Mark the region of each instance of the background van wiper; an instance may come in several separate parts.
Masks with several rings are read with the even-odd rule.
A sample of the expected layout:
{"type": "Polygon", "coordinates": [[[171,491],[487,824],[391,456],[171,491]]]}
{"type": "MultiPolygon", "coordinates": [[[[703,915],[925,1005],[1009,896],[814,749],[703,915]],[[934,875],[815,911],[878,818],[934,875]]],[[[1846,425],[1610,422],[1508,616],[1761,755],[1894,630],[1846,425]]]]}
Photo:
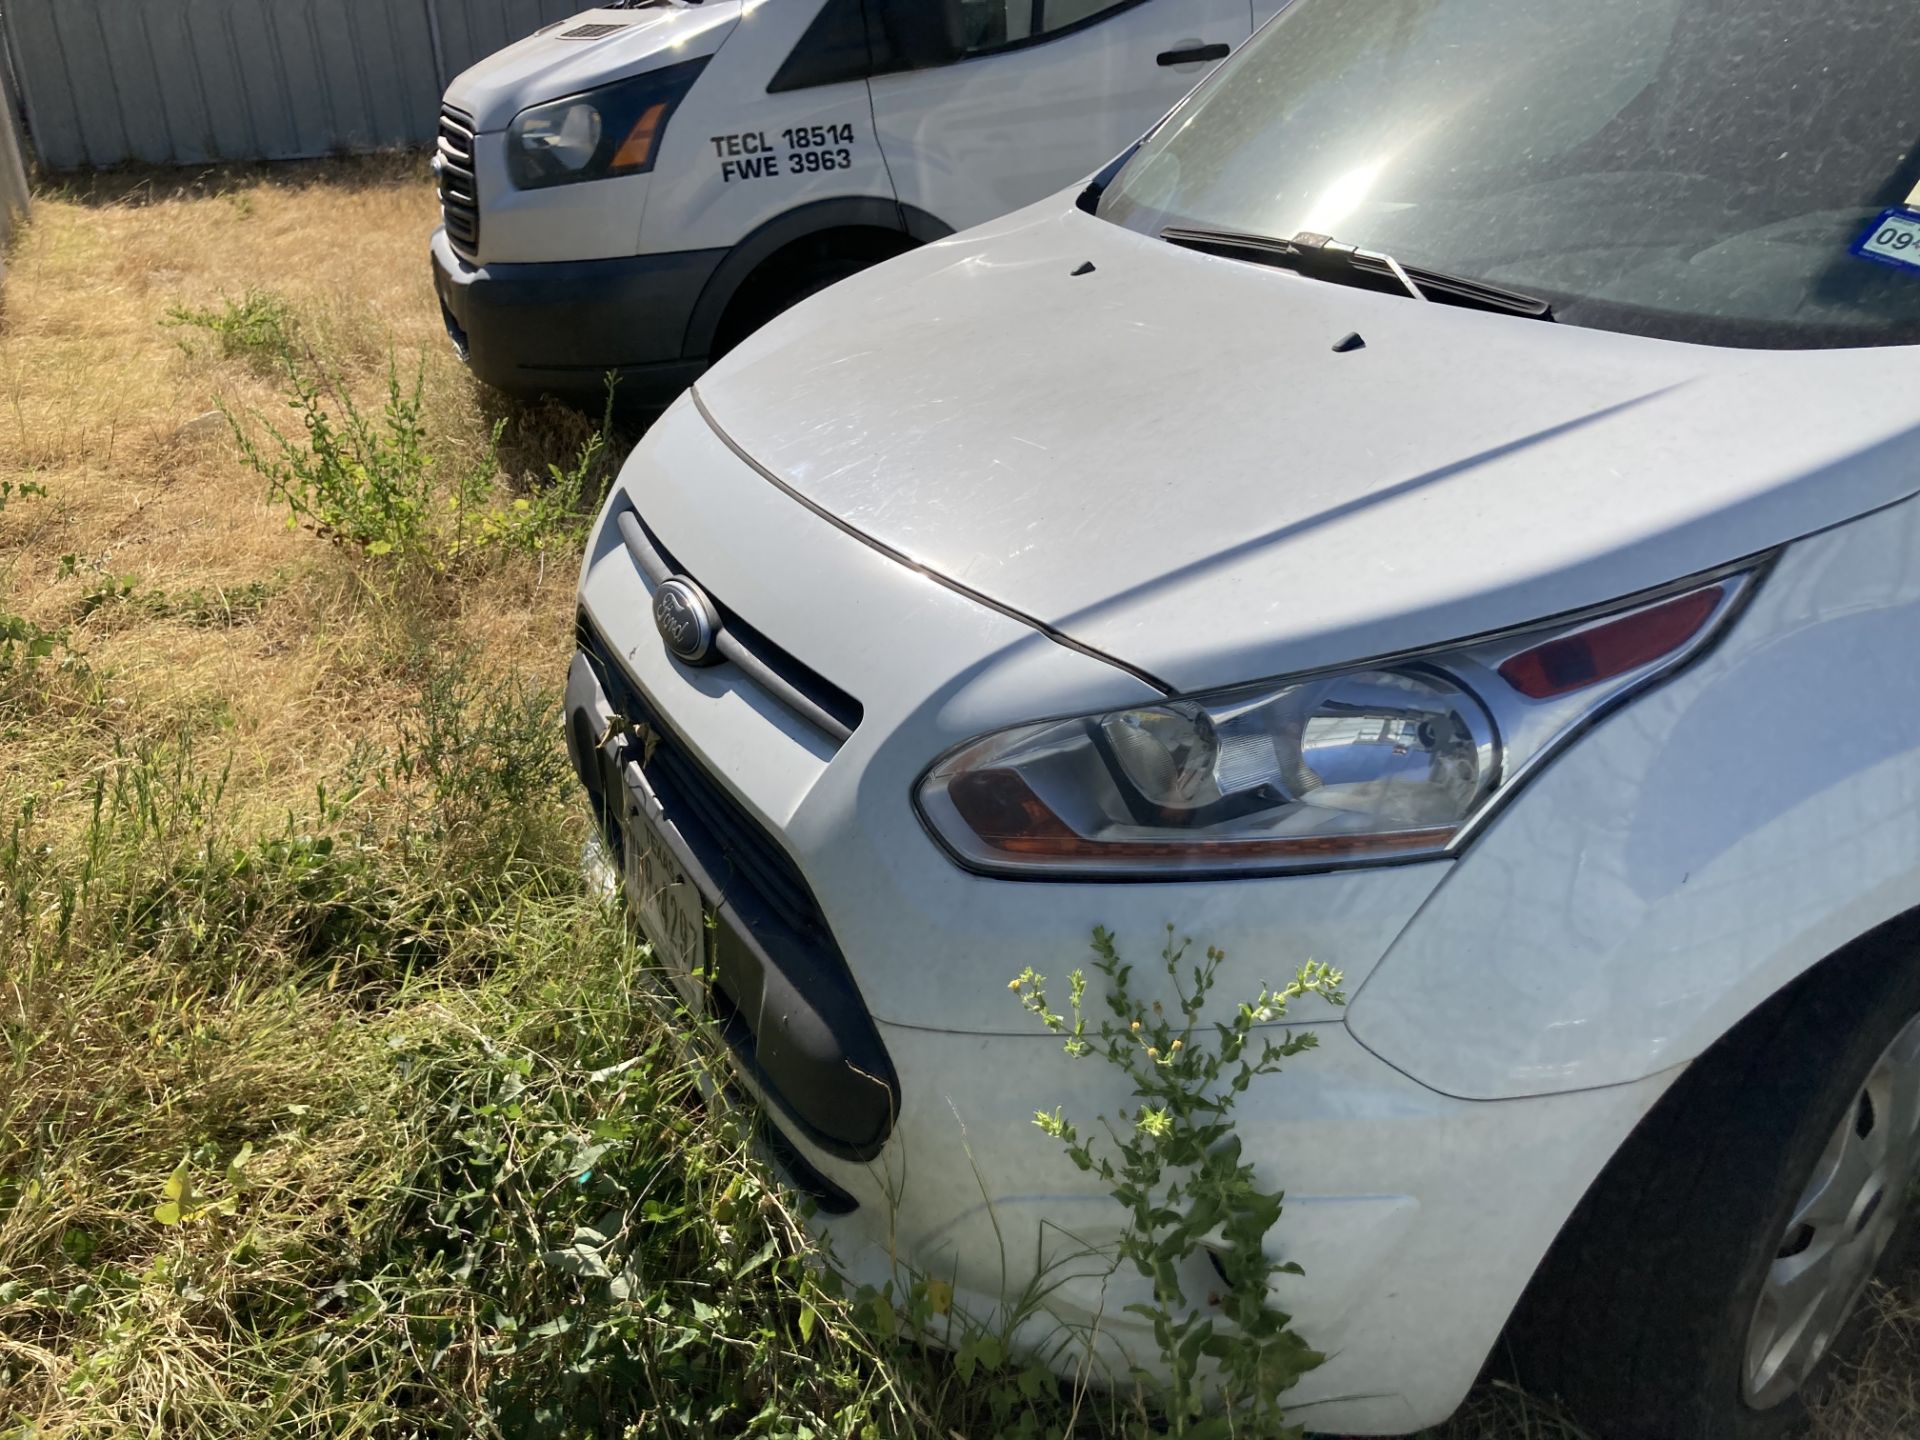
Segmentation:
{"type": "Polygon", "coordinates": [[[1402,265],[1387,256],[1339,243],[1327,236],[1304,231],[1289,240],[1231,231],[1169,226],[1161,232],[1162,238],[1175,245],[1225,257],[1284,268],[1318,279],[1389,293],[1413,293],[1415,298],[1543,320],[1554,319],[1549,302],[1499,286],[1418,265],[1402,265]]]}

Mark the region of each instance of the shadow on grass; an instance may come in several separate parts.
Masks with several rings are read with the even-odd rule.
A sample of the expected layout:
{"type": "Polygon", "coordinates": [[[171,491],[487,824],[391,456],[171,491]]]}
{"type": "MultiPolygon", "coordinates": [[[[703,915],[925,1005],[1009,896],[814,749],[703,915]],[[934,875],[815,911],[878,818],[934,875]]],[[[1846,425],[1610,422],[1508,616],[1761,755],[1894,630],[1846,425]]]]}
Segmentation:
{"type": "Polygon", "coordinates": [[[160,203],[233,197],[263,186],[293,191],[323,188],[351,193],[425,185],[431,180],[425,148],[300,160],[226,163],[192,166],[130,165],[89,172],[39,173],[35,178],[35,197],[94,207],[140,208],[160,203]]]}

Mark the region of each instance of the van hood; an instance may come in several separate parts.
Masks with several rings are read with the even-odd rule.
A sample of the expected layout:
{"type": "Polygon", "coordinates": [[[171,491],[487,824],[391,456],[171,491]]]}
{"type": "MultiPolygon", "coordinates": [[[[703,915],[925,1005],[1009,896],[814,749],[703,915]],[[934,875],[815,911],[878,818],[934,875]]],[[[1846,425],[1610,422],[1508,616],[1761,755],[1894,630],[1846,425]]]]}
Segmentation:
{"type": "Polygon", "coordinates": [[[838,521],[952,581],[1184,691],[1436,645],[1596,604],[1751,555],[1906,496],[1920,488],[1920,360],[1912,349],[1756,352],[1696,346],[1425,304],[1187,251],[1096,219],[1057,199],[886,263],[810,300],[756,334],[697,384],[707,420],[768,476],[838,521]]]}
{"type": "Polygon", "coordinates": [[[446,92],[446,103],[471,115],[477,132],[504,130],[515,115],[528,106],[574,94],[632,75],[715,53],[737,24],[746,6],[743,0],[709,0],[694,6],[671,0],[654,0],[639,7],[591,9],[575,14],[485,58],[453,79],[446,92]]]}

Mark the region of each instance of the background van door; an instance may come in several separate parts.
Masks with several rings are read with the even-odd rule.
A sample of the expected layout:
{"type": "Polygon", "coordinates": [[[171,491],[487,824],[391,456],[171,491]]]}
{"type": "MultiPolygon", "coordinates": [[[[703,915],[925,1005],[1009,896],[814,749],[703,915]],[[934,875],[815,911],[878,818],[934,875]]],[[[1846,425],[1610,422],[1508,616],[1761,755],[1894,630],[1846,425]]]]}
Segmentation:
{"type": "MultiPolygon", "coordinates": [[[[1133,141],[1251,33],[1250,0],[958,0],[963,56],[943,66],[876,76],[870,81],[876,131],[899,198],[959,230],[1034,201],[1091,172],[1133,141]]],[[[923,5],[929,0],[891,0],[896,4],[923,5]]]]}

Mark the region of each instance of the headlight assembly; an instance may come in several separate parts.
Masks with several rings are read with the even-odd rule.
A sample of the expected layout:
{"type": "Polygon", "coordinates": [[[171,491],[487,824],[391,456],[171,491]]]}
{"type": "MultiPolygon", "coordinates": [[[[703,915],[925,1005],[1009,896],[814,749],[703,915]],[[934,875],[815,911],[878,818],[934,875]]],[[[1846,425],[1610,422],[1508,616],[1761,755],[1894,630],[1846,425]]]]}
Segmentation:
{"type": "Polygon", "coordinates": [[[669,118],[708,62],[704,56],[532,107],[515,116],[506,135],[509,171],[516,188],[528,189],[648,172],[654,166],[669,118]]]}
{"type": "Polygon", "coordinates": [[[1445,854],[1550,751],[1599,714],[1698,653],[1723,627],[1754,580],[1745,570],[1580,617],[1429,653],[1170,700],[1161,704],[1020,726],[974,740],[941,758],[921,780],[915,798],[930,829],[963,866],[984,872],[1031,877],[1189,878],[1197,874],[1270,873],[1445,854]]]}

